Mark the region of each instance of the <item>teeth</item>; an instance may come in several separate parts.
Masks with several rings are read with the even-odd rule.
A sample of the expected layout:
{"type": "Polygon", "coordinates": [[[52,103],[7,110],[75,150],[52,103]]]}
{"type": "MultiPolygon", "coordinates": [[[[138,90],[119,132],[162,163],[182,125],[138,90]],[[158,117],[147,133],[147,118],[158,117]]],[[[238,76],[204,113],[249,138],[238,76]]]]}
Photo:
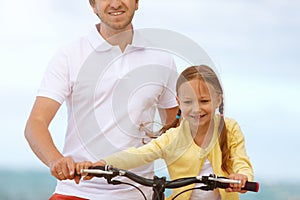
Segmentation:
{"type": "Polygon", "coordinates": [[[117,16],[118,15],[122,14],[122,12],[112,12],[111,15],[117,16]]]}
{"type": "Polygon", "coordinates": [[[191,116],[194,117],[192,118],[199,119],[205,116],[206,115],[198,115],[196,116],[191,116]]]}

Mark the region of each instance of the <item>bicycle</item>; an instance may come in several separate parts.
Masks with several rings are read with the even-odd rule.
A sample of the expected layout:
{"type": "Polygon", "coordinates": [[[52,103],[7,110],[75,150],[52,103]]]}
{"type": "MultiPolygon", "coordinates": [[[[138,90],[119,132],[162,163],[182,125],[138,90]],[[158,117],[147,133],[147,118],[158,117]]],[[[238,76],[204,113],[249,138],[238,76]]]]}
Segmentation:
{"type": "MultiPolygon", "coordinates": [[[[152,200],[165,200],[164,193],[166,188],[172,189],[173,188],[178,188],[189,185],[195,183],[203,183],[204,186],[192,188],[183,191],[172,198],[172,200],[176,199],[179,196],[185,192],[195,189],[199,189],[208,191],[217,188],[225,189],[229,187],[229,184],[240,184],[240,180],[232,180],[225,177],[219,177],[215,175],[204,176],[188,177],[178,179],[170,181],[166,181],[166,177],[159,177],[155,176],[151,179],[145,178],[127,170],[119,169],[114,167],[110,165],[104,166],[99,166],[88,169],[82,169],[82,172],[90,174],[96,177],[104,177],[107,181],[107,183],[115,185],[120,184],[125,184],[130,185],[134,187],[141,192],[145,200],[147,200],[145,195],[141,189],[134,185],[129,183],[122,182],[118,180],[111,180],[117,176],[123,176],[128,178],[140,184],[145,186],[152,187],[153,191],[152,200]]],[[[258,192],[259,188],[259,182],[250,182],[248,181],[243,189],[249,191],[258,192]]]]}

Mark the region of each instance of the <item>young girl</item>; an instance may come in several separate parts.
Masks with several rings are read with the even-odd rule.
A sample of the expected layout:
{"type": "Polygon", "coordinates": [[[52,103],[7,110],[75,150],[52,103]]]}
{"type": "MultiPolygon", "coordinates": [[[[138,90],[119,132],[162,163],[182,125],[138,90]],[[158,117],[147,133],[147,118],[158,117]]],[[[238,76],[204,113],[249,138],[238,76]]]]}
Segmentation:
{"type": "MultiPolygon", "coordinates": [[[[230,200],[239,199],[238,192],[245,193],[241,190],[247,180],[253,181],[253,172],[251,164],[246,153],[244,137],[237,122],[232,119],[224,118],[223,109],[224,105],[223,100],[223,90],[216,74],[212,69],[204,65],[199,66],[192,66],[184,70],[178,78],[176,87],[178,104],[180,109],[174,123],[168,127],[164,127],[167,131],[158,138],[139,148],[131,148],[108,157],[94,164],[87,162],[77,163],[76,169],[78,174],[82,168],[87,168],[91,166],[110,164],[117,168],[128,169],[137,167],[148,163],[160,158],[165,160],[171,180],[185,177],[214,174],[227,177],[231,179],[241,180],[243,184],[235,184],[230,188],[211,191],[193,190],[180,195],[180,199],[205,199],[209,200],[230,199],[230,200]],[[218,115],[215,111],[218,110],[218,115]]],[[[173,196],[188,188],[195,187],[195,185],[190,185],[185,187],[172,190],[173,196]]],[[[88,180],[93,176],[86,176],[84,179],[88,180]]]]}

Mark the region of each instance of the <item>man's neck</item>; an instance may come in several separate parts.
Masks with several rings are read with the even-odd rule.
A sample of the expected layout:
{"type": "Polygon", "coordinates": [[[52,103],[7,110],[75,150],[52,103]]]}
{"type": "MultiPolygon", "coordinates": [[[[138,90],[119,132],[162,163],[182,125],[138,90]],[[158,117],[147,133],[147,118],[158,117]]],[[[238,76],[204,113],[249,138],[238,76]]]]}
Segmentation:
{"type": "Polygon", "coordinates": [[[102,28],[104,27],[100,24],[97,24],[97,29],[98,31],[105,40],[109,43],[114,46],[119,46],[122,52],[124,52],[126,48],[127,45],[132,43],[133,37],[133,31],[132,26],[130,26],[131,28],[123,30],[115,30],[107,28],[102,28]]]}

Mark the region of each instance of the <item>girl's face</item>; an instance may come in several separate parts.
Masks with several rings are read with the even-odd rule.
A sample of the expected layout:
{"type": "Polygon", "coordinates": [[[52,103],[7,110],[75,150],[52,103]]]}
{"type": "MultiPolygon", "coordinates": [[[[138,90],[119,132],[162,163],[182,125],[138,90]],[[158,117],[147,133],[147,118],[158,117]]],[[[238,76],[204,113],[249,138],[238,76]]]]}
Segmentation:
{"type": "Polygon", "coordinates": [[[200,79],[194,79],[184,83],[179,87],[178,92],[177,100],[182,113],[182,117],[186,119],[189,123],[191,128],[195,128],[193,129],[196,130],[201,127],[202,130],[206,130],[208,128],[217,108],[220,106],[221,100],[221,96],[217,94],[211,84],[207,83],[200,79]]]}

